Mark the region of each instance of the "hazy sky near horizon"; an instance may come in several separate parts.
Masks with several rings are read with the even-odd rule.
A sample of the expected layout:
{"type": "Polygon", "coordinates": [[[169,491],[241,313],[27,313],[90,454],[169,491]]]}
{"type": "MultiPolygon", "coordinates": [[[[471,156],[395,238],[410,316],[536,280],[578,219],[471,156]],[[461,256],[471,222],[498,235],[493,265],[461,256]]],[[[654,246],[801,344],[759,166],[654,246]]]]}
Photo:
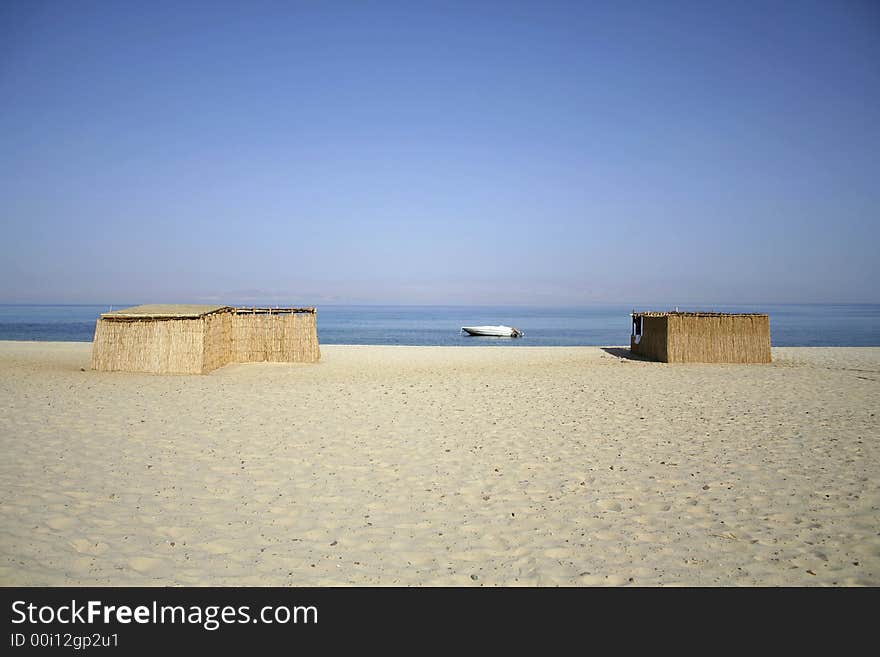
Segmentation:
{"type": "Polygon", "coordinates": [[[594,302],[646,303],[880,302],[880,4],[870,1],[708,3],[704,2],[38,2],[6,0],[0,11],[0,303],[255,301],[278,303],[472,303],[576,305],[594,302]]]}

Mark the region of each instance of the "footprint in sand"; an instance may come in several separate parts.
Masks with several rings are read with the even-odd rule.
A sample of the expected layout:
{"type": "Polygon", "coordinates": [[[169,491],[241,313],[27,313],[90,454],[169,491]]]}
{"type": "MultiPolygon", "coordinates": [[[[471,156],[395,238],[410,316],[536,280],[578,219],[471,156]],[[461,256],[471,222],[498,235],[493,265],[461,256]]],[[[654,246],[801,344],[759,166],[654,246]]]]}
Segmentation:
{"type": "Polygon", "coordinates": [[[572,553],[572,550],[569,548],[558,547],[545,550],[544,555],[552,559],[561,559],[569,557],[572,553]]]}
{"type": "Polygon", "coordinates": [[[54,516],[56,517],[49,518],[46,523],[50,528],[58,530],[68,529],[77,523],[76,519],[65,516],[54,516]]]}
{"type": "Polygon", "coordinates": [[[129,559],[128,566],[139,573],[148,573],[154,571],[162,564],[162,560],[148,557],[136,557],[129,559]]]}
{"type": "Polygon", "coordinates": [[[230,545],[215,541],[200,544],[197,547],[207,553],[217,555],[229,554],[235,551],[234,547],[230,545]]]}
{"type": "Polygon", "coordinates": [[[156,533],[178,540],[190,534],[191,530],[185,527],[171,526],[160,526],[155,529],[156,533]]]}
{"type": "Polygon", "coordinates": [[[94,562],[93,557],[77,557],[69,562],[68,567],[71,574],[81,575],[85,575],[89,573],[94,562]]]}
{"type": "Polygon", "coordinates": [[[70,541],[70,544],[78,553],[92,555],[99,555],[109,550],[109,545],[104,542],[97,542],[83,538],[70,541]]]}

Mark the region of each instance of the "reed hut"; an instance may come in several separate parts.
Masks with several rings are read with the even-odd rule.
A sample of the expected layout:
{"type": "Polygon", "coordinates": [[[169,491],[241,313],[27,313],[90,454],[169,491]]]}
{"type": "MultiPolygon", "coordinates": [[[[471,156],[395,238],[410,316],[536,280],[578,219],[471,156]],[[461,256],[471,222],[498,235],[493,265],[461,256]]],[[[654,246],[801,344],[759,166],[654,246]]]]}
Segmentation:
{"type": "Polygon", "coordinates": [[[317,362],[320,358],[315,308],[242,308],[214,305],[143,305],[102,314],[97,321],[92,354],[92,368],[101,371],[117,371],[189,374],[206,373],[233,362],[317,362]]]}
{"type": "Polygon", "coordinates": [[[744,314],[672,312],[634,312],[631,345],[632,353],[669,363],[771,363],[771,349],[769,316],[765,314],[744,314]]]}

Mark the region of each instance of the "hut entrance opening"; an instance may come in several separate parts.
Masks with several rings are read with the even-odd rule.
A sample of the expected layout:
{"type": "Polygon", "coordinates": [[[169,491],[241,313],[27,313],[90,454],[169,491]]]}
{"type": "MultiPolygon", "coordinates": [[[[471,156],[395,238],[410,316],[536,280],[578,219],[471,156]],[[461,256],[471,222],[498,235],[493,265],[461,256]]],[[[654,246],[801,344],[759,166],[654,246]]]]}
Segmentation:
{"type": "Polygon", "coordinates": [[[633,315],[633,321],[632,336],[636,344],[639,344],[642,334],[642,322],[643,318],[639,315],[633,315]]]}

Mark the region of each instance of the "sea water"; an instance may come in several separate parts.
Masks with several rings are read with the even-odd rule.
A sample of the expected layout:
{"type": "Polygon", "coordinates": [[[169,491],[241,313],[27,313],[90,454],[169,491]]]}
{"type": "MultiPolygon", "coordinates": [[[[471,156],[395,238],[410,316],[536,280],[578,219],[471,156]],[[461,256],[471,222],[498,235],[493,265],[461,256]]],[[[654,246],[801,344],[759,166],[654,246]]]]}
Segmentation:
{"type": "MultiPolygon", "coordinates": [[[[321,344],[401,345],[508,346],[612,346],[629,344],[632,310],[672,310],[663,304],[637,306],[616,304],[568,308],[485,306],[355,306],[326,305],[318,307],[318,331],[321,344]],[[461,326],[488,325],[512,325],[525,332],[522,339],[474,337],[461,334],[461,326]]],[[[770,314],[772,345],[777,346],[880,346],[880,304],[728,305],[679,307],[680,311],[761,312],[770,314]]],[[[135,304],[109,305],[0,305],[0,340],[51,341],[92,341],[95,323],[101,313],[135,304]]]]}

